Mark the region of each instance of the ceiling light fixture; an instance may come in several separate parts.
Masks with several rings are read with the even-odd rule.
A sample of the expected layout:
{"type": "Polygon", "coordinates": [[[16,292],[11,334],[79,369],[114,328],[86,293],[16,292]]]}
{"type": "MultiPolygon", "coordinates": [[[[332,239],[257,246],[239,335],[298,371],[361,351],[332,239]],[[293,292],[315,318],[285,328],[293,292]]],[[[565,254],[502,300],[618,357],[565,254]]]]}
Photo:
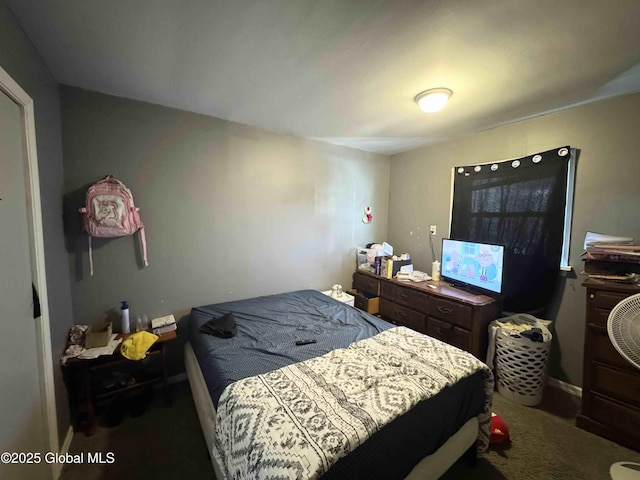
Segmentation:
{"type": "Polygon", "coordinates": [[[422,92],[417,95],[414,100],[422,110],[427,113],[431,113],[439,111],[443,109],[452,95],[453,93],[450,89],[444,88],[434,88],[422,92]]]}

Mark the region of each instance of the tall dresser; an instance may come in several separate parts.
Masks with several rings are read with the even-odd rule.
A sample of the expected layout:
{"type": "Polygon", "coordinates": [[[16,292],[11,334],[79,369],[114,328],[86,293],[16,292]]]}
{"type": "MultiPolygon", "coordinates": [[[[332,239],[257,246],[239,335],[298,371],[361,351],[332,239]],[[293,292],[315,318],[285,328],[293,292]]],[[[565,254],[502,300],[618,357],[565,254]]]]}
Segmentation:
{"type": "Polygon", "coordinates": [[[501,303],[490,297],[466,292],[450,286],[445,282],[403,282],[393,279],[388,279],[366,272],[354,272],[353,283],[355,289],[373,295],[379,295],[379,313],[382,318],[396,325],[404,326],[426,334],[470,352],[481,360],[485,362],[488,337],[488,324],[501,315],[501,303]]]}
{"type": "Polygon", "coordinates": [[[640,292],[640,286],[588,279],[582,284],[587,290],[586,317],[584,351],[582,399],[581,411],[576,421],[577,426],[629,448],[640,451],[640,371],[628,363],[615,349],[609,340],[607,332],[607,320],[610,312],[620,301],[629,296],[640,292]]]}

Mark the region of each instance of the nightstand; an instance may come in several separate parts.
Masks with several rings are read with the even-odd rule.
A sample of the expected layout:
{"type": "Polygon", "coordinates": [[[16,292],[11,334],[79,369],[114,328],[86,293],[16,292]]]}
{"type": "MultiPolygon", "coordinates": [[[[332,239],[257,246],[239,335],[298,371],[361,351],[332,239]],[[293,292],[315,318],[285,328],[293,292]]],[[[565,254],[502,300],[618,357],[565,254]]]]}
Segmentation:
{"type": "Polygon", "coordinates": [[[354,296],[344,292],[338,297],[334,297],[330,294],[333,292],[330,290],[326,291],[323,291],[322,293],[335,299],[336,300],[351,306],[354,306],[355,299],[354,296]]]}
{"type": "MultiPolygon", "coordinates": [[[[111,406],[117,404],[121,406],[122,418],[126,404],[132,416],[143,413],[144,408],[135,409],[154,385],[161,384],[167,405],[172,401],[167,381],[165,347],[166,342],[177,338],[176,332],[172,331],[159,336],[158,340],[150,347],[145,358],[138,361],[129,360],[120,354],[120,347],[111,355],[105,355],[90,359],[71,358],[62,369],[68,394],[71,419],[74,431],[83,431],[88,436],[93,433],[98,413],[104,413],[111,406]]],[[[124,340],[129,335],[120,335],[124,340]]],[[[111,418],[118,417],[116,412],[111,418]]]]}

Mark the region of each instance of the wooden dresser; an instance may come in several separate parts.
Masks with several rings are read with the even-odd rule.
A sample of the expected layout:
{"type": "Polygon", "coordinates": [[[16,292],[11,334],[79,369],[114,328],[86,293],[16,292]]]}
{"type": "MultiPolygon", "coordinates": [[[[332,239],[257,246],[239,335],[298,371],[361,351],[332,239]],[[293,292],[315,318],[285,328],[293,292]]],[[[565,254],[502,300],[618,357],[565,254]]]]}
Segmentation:
{"type": "Polygon", "coordinates": [[[366,272],[355,272],[353,278],[354,288],[367,294],[380,296],[379,307],[380,316],[391,323],[408,327],[436,338],[470,352],[481,360],[485,362],[488,337],[488,324],[501,315],[501,305],[491,297],[473,294],[451,287],[446,282],[403,282],[393,279],[388,279],[366,272]]]}
{"type": "Polygon", "coordinates": [[[613,307],[623,299],[640,291],[640,287],[636,285],[628,285],[588,279],[582,284],[587,289],[586,317],[583,372],[582,401],[581,412],[576,421],[577,426],[640,452],[640,371],[631,366],[615,349],[609,340],[606,327],[609,314],[613,307]]]}

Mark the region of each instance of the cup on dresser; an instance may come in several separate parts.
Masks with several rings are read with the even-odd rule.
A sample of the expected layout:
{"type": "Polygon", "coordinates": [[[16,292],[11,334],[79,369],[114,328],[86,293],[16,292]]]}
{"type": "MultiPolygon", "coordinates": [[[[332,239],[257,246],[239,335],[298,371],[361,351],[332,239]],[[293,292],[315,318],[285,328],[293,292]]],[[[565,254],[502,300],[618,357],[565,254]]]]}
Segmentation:
{"type": "Polygon", "coordinates": [[[132,332],[148,331],[149,327],[149,323],[147,315],[144,313],[140,313],[142,314],[137,314],[135,318],[135,324],[133,324],[131,328],[132,332]]]}

